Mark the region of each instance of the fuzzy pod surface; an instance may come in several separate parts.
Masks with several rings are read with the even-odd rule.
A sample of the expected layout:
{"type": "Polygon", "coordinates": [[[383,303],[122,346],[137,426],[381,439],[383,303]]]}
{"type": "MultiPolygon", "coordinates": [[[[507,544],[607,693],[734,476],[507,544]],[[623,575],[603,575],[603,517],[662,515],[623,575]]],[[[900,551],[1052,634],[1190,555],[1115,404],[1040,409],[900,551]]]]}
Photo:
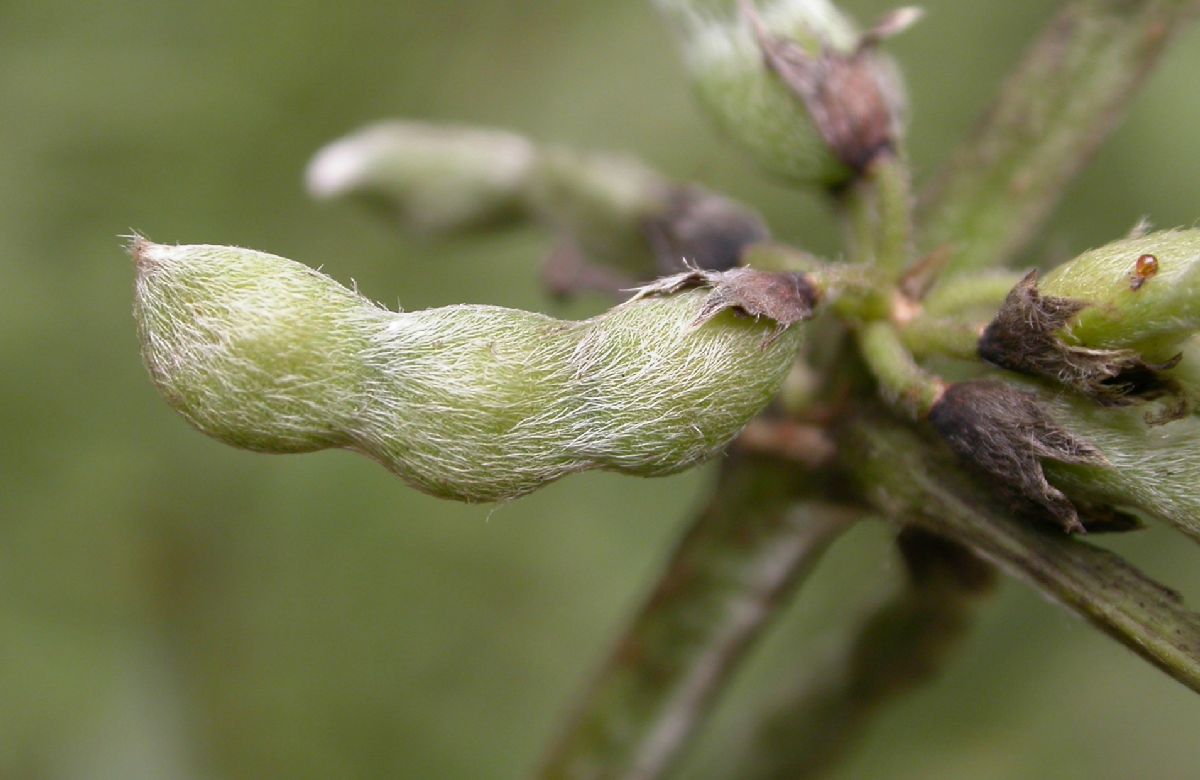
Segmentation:
{"type": "Polygon", "coordinates": [[[351,196],[379,210],[404,227],[427,233],[446,233],[484,229],[519,220],[525,216],[524,189],[537,157],[533,145],[520,136],[497,129],[406,120],[394,120],[374,123],[325,146],[311,159],[306,172],[306,184],[312,196],[324,200],[351,196]]]}
{"type": "Polygon", "coordinates": [[[562,321],[540,314],[485,305],[457,305],[412,312],[388,311],[304,264],[261,252],[213,245],[167,246],[138,239],[132,248],[136,269],[134,313],[145,363],[163,398],[198,430],[233,446],[268,453],[293,453],[343,447],[369,456],[425,493],[472,502],[512,499],[567,474],[597,467],[640,476],[666,475],[686,468],[718,452],[777,392],[800,344],[800,330],[768,318],[741,316],[715,297],[722,290],[676,284],[633,299],[587,321],[562,321]]]}
{"type": "Polygon", "coordinates": [[[614,154],[582,153],[565,148],[539,145],[504,130],[410,120],[395,120],[369,125],[327,145],[312,158],[307,174],[309,192],[321,200],[350,199],[368,205],[402,227],[425,233],[445,234],[499,228],[531,219],[559,232],[564,245],[581,250],[585,257],[639,279],[682,270],[681,257],[702,268],[721,270],[736,266],[744,246],[770,238],[766,224],[753,210],[696,185],[675,182],[629,158],[614,154]]]}
{"type": "Polygon", "coordinates": [[[1200,492],[1195,488],[1200,482],[1200,450],[1194,445],[1200,438],[1200,416],[1190,415],[1161,426],[1148,427],[1143,412],[1136,408],[1103,408],[1080,398],[1030,387],[1040,396],[1042,406],[1065,428],[1103,453],[1109,465],[1093,466],[1045,461],[1046,475],[1074,498],[1085,499],[1095,504],[1133,508],[1171,524],[1200,541],[1200,492]]]}
{"type": "MultiPolygon", "coordinates": [[[[1133,348],[1158,352],[1169,350],[1200,327],[1200,229],[1162,231],[1117,241],[1087,252],[1049,272],[1038,286],[1043,295],[1073,300],[1085,305],[1065,328],[1064,336],[1069,342],[1092,348],[1133,348]]],[[[1168,351],[1158,357],[1171,355],[1168,351]]]]}
{"type": "Polygon", "coordinates": [[[849,132],[847,125],[875,125],[875,131],[895,140],[904,101],[898,74],[892,62],[877,52],[859,51],[862,38],[852,22],[827,0],[772,0],[751,4],[765,33],[776,41],[768,52],[739,0],[654,0],[657,7],[676,32],[695,93],[723,131],[743,146],[764,169],[803,184],[834,186],[849,179],[875,149],[855,150],[853,137],[864,129],[860,126],[849,132]],[[790,60],[790,79],[777,72],[781,60],[790,60]]]}

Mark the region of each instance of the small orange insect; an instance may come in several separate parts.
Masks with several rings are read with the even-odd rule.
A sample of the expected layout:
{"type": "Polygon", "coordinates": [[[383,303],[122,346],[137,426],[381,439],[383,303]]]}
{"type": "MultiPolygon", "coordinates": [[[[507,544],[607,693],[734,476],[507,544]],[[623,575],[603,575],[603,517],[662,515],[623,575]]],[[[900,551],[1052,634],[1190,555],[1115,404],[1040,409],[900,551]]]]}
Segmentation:
{"type": "Polygon", "coordinates": [[[1146,281],[1157,273],[1159,269],[1158,259],[1153,254],[1144,254],[1137,258],[1135,265],[1134,270],[1130,277],[1130,290],[1137,291],[1146,281]]]}

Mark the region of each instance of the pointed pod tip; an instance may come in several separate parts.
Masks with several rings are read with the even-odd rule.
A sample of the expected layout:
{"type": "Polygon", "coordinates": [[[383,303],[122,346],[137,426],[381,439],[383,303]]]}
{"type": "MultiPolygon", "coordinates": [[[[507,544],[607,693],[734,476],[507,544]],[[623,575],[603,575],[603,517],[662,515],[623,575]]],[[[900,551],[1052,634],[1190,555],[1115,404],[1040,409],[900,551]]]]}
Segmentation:
{"type": "Polygon", "coordinates": [[[361,140],[351,137],[332,142],[318,151],[311,160],[305,172],[305,184],[310,195],[320,201],[335,198],[354,188],[361,178],[366,157],[361,140]]]}
{"type": "Polygon", "coordinates": [[[120,236],[124,243],[124,247],[134,261],[135,267],[139,267],[145,262],[148,249],[154,245],[136,230],[132,230],[129,234],[120,236]]]}
{"type": "Polygon", "coordinates": [[[133,261],[135,270],[140,273],[144,270],[160,264],[166,258],[170,248],[166,245],[155,243],[149,240],[139,233],[135,231],[122,237],[125,242],[125,248],[133,261]]]}

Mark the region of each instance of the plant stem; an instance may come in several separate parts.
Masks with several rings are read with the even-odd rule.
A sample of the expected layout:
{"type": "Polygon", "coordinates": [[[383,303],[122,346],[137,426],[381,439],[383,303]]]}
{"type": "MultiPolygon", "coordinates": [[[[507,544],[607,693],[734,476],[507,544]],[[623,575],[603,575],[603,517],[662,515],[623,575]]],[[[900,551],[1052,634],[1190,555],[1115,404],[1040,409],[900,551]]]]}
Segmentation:
{"type": "Polygon", "coordinates": [[[970,627],[978,597],[990,590],[995,570],[962,546],[909,526],[902,531],[898,541],[908,567],[909,579],[899,592],[872,612],[837,655],[815,670],[809,670],[800,684],[751,724],[737,751],[738,780],[799,780],[820,775],[844,757],[882,705],[934,678],[970,627]]]}
{"type": "Polygon", "coordinates": [[[889,276],[898,277],[909,261],[912,251],[913,215],[913,201],[911,189],[911,175],[907,165],[898,155],[890,154],[876,159],[868,171],[869,179],[875,183],[877,202],[878,235],[876,264],[889,276]]]}
{"type": "Polygon", "coordinates": [[[827,546],[852,524],[857,512],[823,503],[796,503],[796,467],[770,458],[731,455],[710,503],[675,550],[655,588],[605,664],[563,737],[554,745],[538,776],[544,778],[650,780],[660,777],[676,759],[751,644],[778,611],[776,607],[812,569],[827,546]]]}
{"type": "Polygon", "coordinates": [[[888,317],[892,309],[892,285],[872,264],[834,263],[823,260],[786,244],[772,242],[756,244],[743,256],[743,263],[757,270],[776,272],[803,272],[818,292],[823,302],[827,302],[843,317],[856,321],[879,319],[888,317]]]}
{"type": "Polygon", "coordinates": [[[991,269],[982,272],[955,276],[945,279],[919,301],[925,314],[943,316],[984,315],[990,320],[1013,288],[1022,279],[1023,273],[998,269],[991,269]]]}
{"type": "Polygon", "coordinates": [[[877,158],[863,173],[862,178],[853,184],[845,196],[848,241],[854,262],[876,265],[890,280],[900,276],[912,253],[913,214],[913,201],[911,191],[911,176],[906,163],[896,154],[885,154],[877,158]]]}
{"type": "Polygon", "coordinates": [[[879,384],[881,393],[890,404],[903,410],[914,420],[924,417],[946,388],[943,382],[917,365],[892,322],[876,321],[861,326],[857,333],[859,346],[863,359],[879,384]]]}
{"type": "Polygon", "coordinates": [[[968,142],[957,153],[923,198],[922,220],[924,248],[951,244],[955,250],[946,275],[1004,263],[1024,246],[1062,196],[1067,185],[1120,120],[1125,109],[1158,60],[1170,38],[1200,6],[1196,0],[1074,0],[1057,15],[1010,78],[968,142]]]}
{"type": "Polygon", "coordinates": [[[937,447],[931,445],[910,429],[881,414],[867,414],[845,425],[839,441],[840,462],[856,480],[865,497],[888,517],[909,520],[967,546],[1080,615],[1183,684],[1200,692],[1200,615],[1185,608],[1179,595],[1149,578],[1115,554],[1055,530],[1013,517],[1010,511],[996,503],[995,494],[983,481],[968,476],[937,447]]]}
{"type": "Polygon", "coordinates": [[[983,323],[974,326],[957,318],[937,317],[920,314],[912,320],[902,329],[901,334],[904,346],[914,354],[920,356],[941,355],[966,360],[978,360],[977,344],[983,323]]]}

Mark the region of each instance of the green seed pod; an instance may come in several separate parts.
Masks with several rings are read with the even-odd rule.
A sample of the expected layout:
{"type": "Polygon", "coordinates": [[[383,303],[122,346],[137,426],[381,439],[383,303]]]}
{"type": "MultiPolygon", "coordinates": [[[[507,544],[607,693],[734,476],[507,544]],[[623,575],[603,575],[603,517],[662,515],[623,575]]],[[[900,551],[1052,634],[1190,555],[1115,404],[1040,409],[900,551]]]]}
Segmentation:
{"type": "Polygon", "coordinates": [[[380,209],[407,228],[433,234],[489,227],[524,217],[523,190],[536,155],[532,145],[519,135],[491,129],[397,120],[371,125],[324,147],[310,162],[306,175],[308,189],[316,198],[327,199],[352,196],[380,209]]]}
{"type": "Polygon", "coordinates": [[[692,271],[647,287],[634,299],[588,321],[572,322],[494,306],[462,305],[399,314],[381,308],[309,267],[276,256],[232,247],[155,245],[138,239],[132,248],[137,270],[134,311],[146,366],[164,398],[199,430],[231,445],[264,452],[289,453],[340,447],[366,454],[426,493],[470,502],[515,498],[563,475],[596,467],[647,477],[680,471],[716,453],[773,397],[792,363],[800,341],[799,329],[787,326],[809,316],[816,297],[804,277],[737,270],[721,274],[692,271]]]}
{"type": "Polygon", "coordinates": [[[1045,461],[1047,475],[1077,502],[1132,508],[1170,523],[1195,539],[1200,540],[1200,492],[1195,488],[1200,482],[1200,449],[1194,445],[1200,437],[1200,416],[1188,416],[1164,426],[1149,429],[1140,410],[1104,408],[1072,396],[1030,387],[1039,394],[1041,403],[1071,435],[1088,441],[1104,454],[1109,465],[1071,465],[1066,462],[1045,461]]]}
{"type": "Polygon", "coordinates": [[[408,229],[440,233],[501,226],[517,220],[535,220],[561,233],[568,246],[589,260],[623,273],[619,287],[628,287],[630,281],[683,270],[683,260],[712,271],[735,267],[745,246],[770,237],[764,222],[753,210],[697,186],[675,182],[632,159],[610,154],[580,153],[566,148],[538,147],[521,137],[499,130],[399,120],[372,125],[334,142],[318,152],[308,167],[309,190],[320,199],[353,198],[376,208],[408,229]]]}
{"type": "Polygon", "coordinates": [[[1175,353],[1178,343],[1200,328],[1200,229],[1164,231],[1118,241],[1087,252],[1049,272],[1038,287],[1043,295],[1070,299],[1085,304],[1063,331],[1063,338],[1070,343],[1101,349],[1132,348],[1162,360],[1175,353]]]}
{"type": "MultiPolygon", "coordinates": [[[[904,100],[894,65],[875,49],[876,38],[863,38],[833,4],[825,0],[776,0],[762,3],[759,11],[752,4],[733,0],[654,0],[659,9],[677,31],[687,69],[700,100],[724,131],[745,147],[762,167],[804,184],[838,185],[863,168],[881,151],[894,147],[899,139],[904,100]]],[[[914,16],[908,11],[903,24],[914,16]]]]}
{"type": "Polygon", "coordinates": [[[997,365],[1066,385],[1108,406],[1130,405],[1167,397],[1173,400],[1161,412],[1147,416],[1149,422],[1166,423],[1185,415],[1190,403],[1181,388],[1192,385],[1193,367],[1174,372],[1183,356],[1182,346],[1200,327],[1200,230],[1178,230],[1131,237],[1085,253],[1053,270],[1040,282],[1032,271],[1012,289],[999,311],[978,340],[979,356],[997,365]]]}
{"type": "Polygon", "coordinates": [[[1178,364],[1172,372],[1173,377],[1191,400],[1194,409],[1200,409],[1200,336],[1194,335],[1184,341],[1179,347],[1181,358],[1178,364]]]}

